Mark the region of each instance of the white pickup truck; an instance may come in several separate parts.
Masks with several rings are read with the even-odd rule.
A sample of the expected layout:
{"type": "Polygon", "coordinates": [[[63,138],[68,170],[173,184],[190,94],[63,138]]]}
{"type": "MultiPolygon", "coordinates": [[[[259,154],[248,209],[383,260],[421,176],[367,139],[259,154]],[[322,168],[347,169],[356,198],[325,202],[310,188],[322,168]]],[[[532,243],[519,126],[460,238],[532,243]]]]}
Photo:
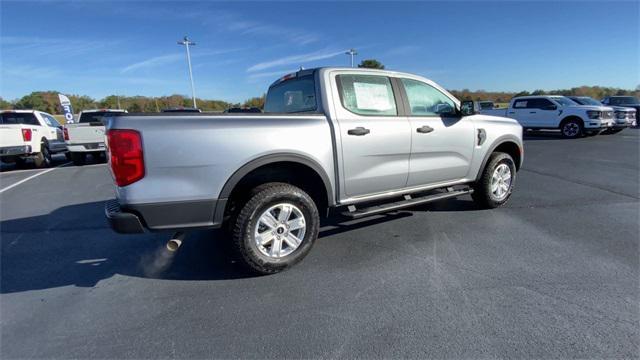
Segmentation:
{"type": "Polygon", "coordinates": [[[75,165],[84,165],[86,161],[86,155],[90,154],[95,157],[100,156],[104,159],[105,149],[105,128],[103,120],[106,116],[116,113],[126,113],[126,110],[114,109],[86,110],[81,112],[78,117],[78,122],[66,124],[64,128],[64,136],[69,152],[69,156],[75,165]]]}
{"type": "Polygon", "coordinates": [[[33,110],[6,110],[0,112],[0,158],[3,162],[14,163],[18,166],[22,166],[29,159],[33,159],[37,167],[44,167],[51,165],[52,161],[52,154],[67,151],[60,125],[52,115],[44,112],[33,110]]]}
{"type": "Polygon", "coordinates": [[[528,96],[516,97],[511,100],[508,109],[479,109],[480,114],[508,117],[516,120],[526,129],[560,129],[563,136],[567,138],[576,138],[582,136],[586,133],[595,134],[614,126],[613,108],[602,106],[587,106],[581,105],[564,96],[554,95],[528,96]]]}

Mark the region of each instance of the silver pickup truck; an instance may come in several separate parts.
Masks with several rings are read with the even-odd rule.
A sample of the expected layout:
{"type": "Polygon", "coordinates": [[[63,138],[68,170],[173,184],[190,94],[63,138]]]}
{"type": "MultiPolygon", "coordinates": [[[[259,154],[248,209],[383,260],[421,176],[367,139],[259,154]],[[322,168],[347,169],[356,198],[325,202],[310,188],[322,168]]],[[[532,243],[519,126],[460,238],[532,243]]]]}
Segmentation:
{"type": "Polygon", "coordinates": [[[523,158],[522,127],[513,119],[477,114],[473,102],[460,102],[440,86],[425,78],[400,72],[346,68],[320,68],[299,71],[282,77],[269,87],[263,113],[217,114],[115,114],[107,120],[107,142],[110,166],[116,185],[117,199],[107,202],[105,210],[113,230],[123,233],[139,233],[148,230],[175,230],[180,240],[187,229],[226,227],[242,262],[256,272],[265,274],[278,272],[300,261],[310,250],[318,235],[321,217],[337,211],[350,218],[362,217],[438,200],[470,194],[479,207],[493,208],[504,204],[510,196],[523,158]]]}

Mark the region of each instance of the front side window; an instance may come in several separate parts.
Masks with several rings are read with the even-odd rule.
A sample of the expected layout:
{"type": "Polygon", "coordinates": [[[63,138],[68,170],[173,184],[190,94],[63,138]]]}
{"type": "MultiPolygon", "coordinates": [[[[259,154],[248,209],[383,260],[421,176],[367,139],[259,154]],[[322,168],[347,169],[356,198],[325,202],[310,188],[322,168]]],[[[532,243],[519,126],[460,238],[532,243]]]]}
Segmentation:
{"type": "Polygon", "coordinates": [[[451,115],[455,114],[455,103],[451,99],[435,88],[422,82],[410,79],[401,79],[405,89],[410,107],[410,111],[411,115],[436,116],[447,115],[451,115]]]}
{"type": "Polygon", "coordinates": [[[397,115],[397,110],[393,91],[391,83],[388,77],[373,75],[339,75],[337,79],[340,91],[340,97],[344,108],[354,113],[362,115],[392,116],[397,115]]]}

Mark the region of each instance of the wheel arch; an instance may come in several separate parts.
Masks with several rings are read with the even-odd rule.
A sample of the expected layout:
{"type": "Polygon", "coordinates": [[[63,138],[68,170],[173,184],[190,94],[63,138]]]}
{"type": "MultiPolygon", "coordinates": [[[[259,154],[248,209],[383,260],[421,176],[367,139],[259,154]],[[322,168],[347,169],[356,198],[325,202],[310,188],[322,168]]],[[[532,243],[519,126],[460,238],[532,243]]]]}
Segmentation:
{"type": "Polygon", "coordinates": [[[220,192],[219,199],[223,200],[220,208],[216,209],[216,217],[222,221],[221,217],[228,213],[233,204],[233,200],[240,198],[248,194],[250,189],[267,182],[286,182],[305,190],[316,202],[319,209],[335,205],[334,193],[330,179],[320,164],[307,156],[296,154],[285,153],[283,154],[273,154],[262,156],[247,163],[234,172],[228,179],[220,192]]]}
{"type": "Polygon", "coordinates": [[[480,179],[487,163],[488,163],[489,159],[494,152],[503,152],[509,154],[514,160],[516,167],[516,172],[520,169],[523,159],[523,148],[520,144],[520,141],[514,136],[504,136],[495,141],[491,148],[487,152],[484,157],[478,172],[476,176],[476,181],[480,179]]]}
{"type": "Polygon", "coordinates": [[[575,120],[579,121],[582,125],[583,129],[584,127],[584,121],[580,116],[574,115],[569,115],[565,117],[560,121],[559,128],[562,129],[562,127],[567,121],[571,120],[575,120]]]}

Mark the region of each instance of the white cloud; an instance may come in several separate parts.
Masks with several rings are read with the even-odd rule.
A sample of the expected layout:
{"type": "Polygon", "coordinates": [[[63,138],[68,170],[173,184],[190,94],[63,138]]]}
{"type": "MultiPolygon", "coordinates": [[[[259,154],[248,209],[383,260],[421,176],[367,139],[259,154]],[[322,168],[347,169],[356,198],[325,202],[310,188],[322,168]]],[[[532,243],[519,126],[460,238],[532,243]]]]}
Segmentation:
{"type": "Polygon", "coordinates": [[[175,54],[171,54],[153,57],[149,59],[135,63],[129,65],[122,69],[120,73],[126,73],[132,71],[155,66],[167,64],[174,62],[180,59],[185,55],[176,53],[175,54]]]}
{"type": "MultiPolygon", "coordinates": [[[[127,66],[121,70],[121,73],[127,73],[135,70],[169,64],[184,59],[185,55],[184,53],[175,53],[153,57],[146,60],[134,63],[127,66]]],[[[196,51],[191,54],[192,58],[219,55],[243,50],[245,48],[231,48],[233,49],[210,50],[206,49],[201,51],[196,51]]]]}
{"type": "Polygon", "coordinates": [[[333,50],[331,51],[318,51],[311,53],[297,55],[293,55],[269,61],[256,64],[248,68],[246,72],[254,72],[285,65],[300,65],[309,62],[331,58],[339,55],[344,54],[345,50],[333,50]]]}
{"type": "Polygon", "coordinates": [[[215,20],[214,25],[230,32],[238,33],[242,35],[247,35],[267,37],[282,41],[282,40],[299,45],[305,45],[319,41],[322,37],[317,33],[308,31],[274,24],[269,24],[257,21],[248,20],[244,17],[240,17],[234,13],[225,12],[218,15],[215,20]]]}

